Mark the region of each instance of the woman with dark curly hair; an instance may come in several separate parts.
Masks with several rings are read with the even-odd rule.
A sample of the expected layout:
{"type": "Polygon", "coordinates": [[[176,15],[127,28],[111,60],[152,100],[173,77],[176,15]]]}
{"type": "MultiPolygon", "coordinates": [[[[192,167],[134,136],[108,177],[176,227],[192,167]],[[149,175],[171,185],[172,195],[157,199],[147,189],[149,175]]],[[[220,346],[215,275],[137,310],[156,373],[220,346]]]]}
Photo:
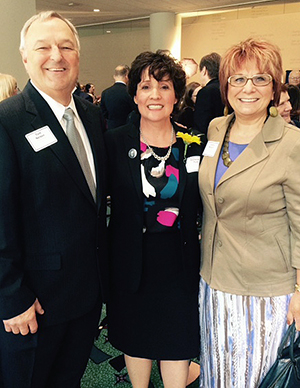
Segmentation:
{"type": "Polygon", "coordinates": [[[186,80],[184,71],[176,61],[165,52],[143,52],[133,61],[129,75],[128,89],[138,107],[139,113],[126,125],[106,132],[106,141],[108,153],[111,203],[110,236],[111,294],[107,305],[109,324],[109,338],[113,346],[125,353],[126,364],[133,388],[148,388],[152,364],[152,360],[160,360],[163,381],[166,388],[186,388],[190,359],[199,355],[198,305],[197,301],[199,273],[199,242],[196,221],[200,205],[200,198],[197,188],[197,178],[201,152],[199,138],[195,136],[184,140],[191,143],[188,147],[176,132],[180,129],[170,120],[173,109],[184,93],[186,80]]]}

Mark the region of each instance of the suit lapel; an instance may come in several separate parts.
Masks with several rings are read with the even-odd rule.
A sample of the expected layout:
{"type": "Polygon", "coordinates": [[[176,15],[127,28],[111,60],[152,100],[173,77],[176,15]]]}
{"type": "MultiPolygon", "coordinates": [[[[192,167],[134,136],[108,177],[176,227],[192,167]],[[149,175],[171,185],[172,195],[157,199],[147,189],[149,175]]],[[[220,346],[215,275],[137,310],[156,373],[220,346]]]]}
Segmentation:
{"type": "MultiPolygon", "coordinates": [[[[269,117],[261,130],[249,144],[245,149],[234,162],[227,170],[221,178],[217,186],[217,187],[227,180],[243,171],[248,169],[265,159],[269,156],[269,151],[267,145],[268,142],[273,142],[278,140],[282,137],[284,128],[284,123],[281,117],[273,118],[269,117]]],[[[223,140],[225,135],[228,123],[222,130],[222,134],[223,140]]],[[[215,173],[217,167],[218,157],[213,159],[215,159],[214,171],[215,173]]]]}
{"type": "Polygon", "coordinates": [[[238,157],[230,167],[223,175],[219,181],[218,186],[227,180],[243,171],[248,169],[268,157],[269,153],[267,149],[263,140],[262,132],[260,131],[252,141],[238,157]]]}
{"type": "Polygon", "coordinates": [[[209,141],[212,141],[218,143],[217,148],[213,157],[205,157],[204,162],[205,168],[209,173],[205,175],[208,179],[210,193],[214,193],[215,177],[216,171],[218,163],[219,157],[222,147],[227,128],[232,118],[232,114],[224,120],[217,125],[214,131],[209,138],[209,141]]]}
{"type": "Polygon", "coordinates": [[[97,189],[97,206],[99,210],[101,203],[101,195],[99,195],[99,191],[103,188],[105,184],[104,179],[105,179],[102,168],[99,169],[99,166],[104,166],[105,161],[104,160],[104,151],[99,153],[100,145],[97,149],[96,145],[99,145],[99,140],[98,135],[102,128],[95,128],[92,131],[93,125],[93,119],[90,115],[86,105],[82,104],[80,98],[74,98],[77,110],[86,131],[90,144],[93,155],[94,162],[95,168],[96,179],[97,189]]]}
{"type": "MultiPolygon", "coordinates": [[[[179,198],[179,208],[182,201],[183,196],[186,184],[187,174],[186,168],[186,164],[184,161],[184,150],[185,148],[183,140],[179,138],[178,137],[177,142],[179,150],[179,186],[178,190],[179,198]]],[[[176,132],[180,129],[174,125],[174,128],[176,132]]]]}
{"type": "Polygon", "coordinates": [[[82,170],[73,150],[60,124],[48,104],[29,82],[23,92],[27,112],[32,116],[31,124],[34,130],[42,127],[46,125],[49,127],[58,141],[54,144],[48,147],[60,161],[66,169],[76,184],[89,200],[95,205],[94,201],[89,189],[82,170]]]}
{"type": "Polygon", "coordinates": [[[126,163],[128,163],[131,173],[131,177],[135,187],[139,201],[143,204],[143,195],[141,175],[140,166],[140,138],[138,129],[132,124],[129,129],[129,131],[124,138],[126,158],[126,163]]]}

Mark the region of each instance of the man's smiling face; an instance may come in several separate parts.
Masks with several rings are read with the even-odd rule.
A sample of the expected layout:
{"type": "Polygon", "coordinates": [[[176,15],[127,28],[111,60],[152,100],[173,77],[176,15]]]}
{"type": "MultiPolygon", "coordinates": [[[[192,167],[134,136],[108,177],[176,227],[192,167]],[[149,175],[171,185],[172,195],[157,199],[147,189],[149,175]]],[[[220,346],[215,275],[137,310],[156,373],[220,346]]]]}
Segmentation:
{"type": "Polygon", "coordinates": [[[74,34],[70,28],[63,20],[56,18],[52,18],[45,21],[35,21],[29,28],[26,35],[25,46],[21,53],[24,65],[29,76],[35,85],[42,91],[59,102],[63,102],[66,98],[69,99],[78,77],[79,69],[79,52],[74,34]]]}

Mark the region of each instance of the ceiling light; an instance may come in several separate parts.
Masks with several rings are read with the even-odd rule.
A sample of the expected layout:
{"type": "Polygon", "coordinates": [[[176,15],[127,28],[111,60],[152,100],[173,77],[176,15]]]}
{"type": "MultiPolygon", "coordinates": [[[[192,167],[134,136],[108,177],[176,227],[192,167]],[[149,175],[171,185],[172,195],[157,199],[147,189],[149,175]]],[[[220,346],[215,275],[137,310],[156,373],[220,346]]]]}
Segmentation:
{"type": "Polygon", "coordinates": [[[100,9],[95,9],[92,11],[96,12],[100,12],[100,9]]]}

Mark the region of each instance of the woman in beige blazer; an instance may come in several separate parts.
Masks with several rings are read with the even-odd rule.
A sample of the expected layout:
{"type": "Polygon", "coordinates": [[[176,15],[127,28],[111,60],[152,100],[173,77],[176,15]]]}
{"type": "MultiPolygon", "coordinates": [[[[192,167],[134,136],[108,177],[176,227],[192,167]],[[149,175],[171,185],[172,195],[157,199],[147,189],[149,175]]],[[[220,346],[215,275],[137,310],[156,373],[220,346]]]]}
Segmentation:
{"type": "Polygon", "coordinates": [[[296,328],[300,330],[300,144],[300,131],[283,120],[273,106],[279,102],[281,79],[283,74],[281,57],[277,48],[268,42],[249,39],[228,50],[221,62],[220,71],[220,87],[225,104],[234,113],[211,121],[209,129],[208,142],[200,169],[199,180],[204,209],[204,219],[202,235],[202,257],[200,291],[201,365],[201,386],[206,388],[215,387],[256,388],[276,358],[278,346],[289,325],[295,320],[296,328]]]}

